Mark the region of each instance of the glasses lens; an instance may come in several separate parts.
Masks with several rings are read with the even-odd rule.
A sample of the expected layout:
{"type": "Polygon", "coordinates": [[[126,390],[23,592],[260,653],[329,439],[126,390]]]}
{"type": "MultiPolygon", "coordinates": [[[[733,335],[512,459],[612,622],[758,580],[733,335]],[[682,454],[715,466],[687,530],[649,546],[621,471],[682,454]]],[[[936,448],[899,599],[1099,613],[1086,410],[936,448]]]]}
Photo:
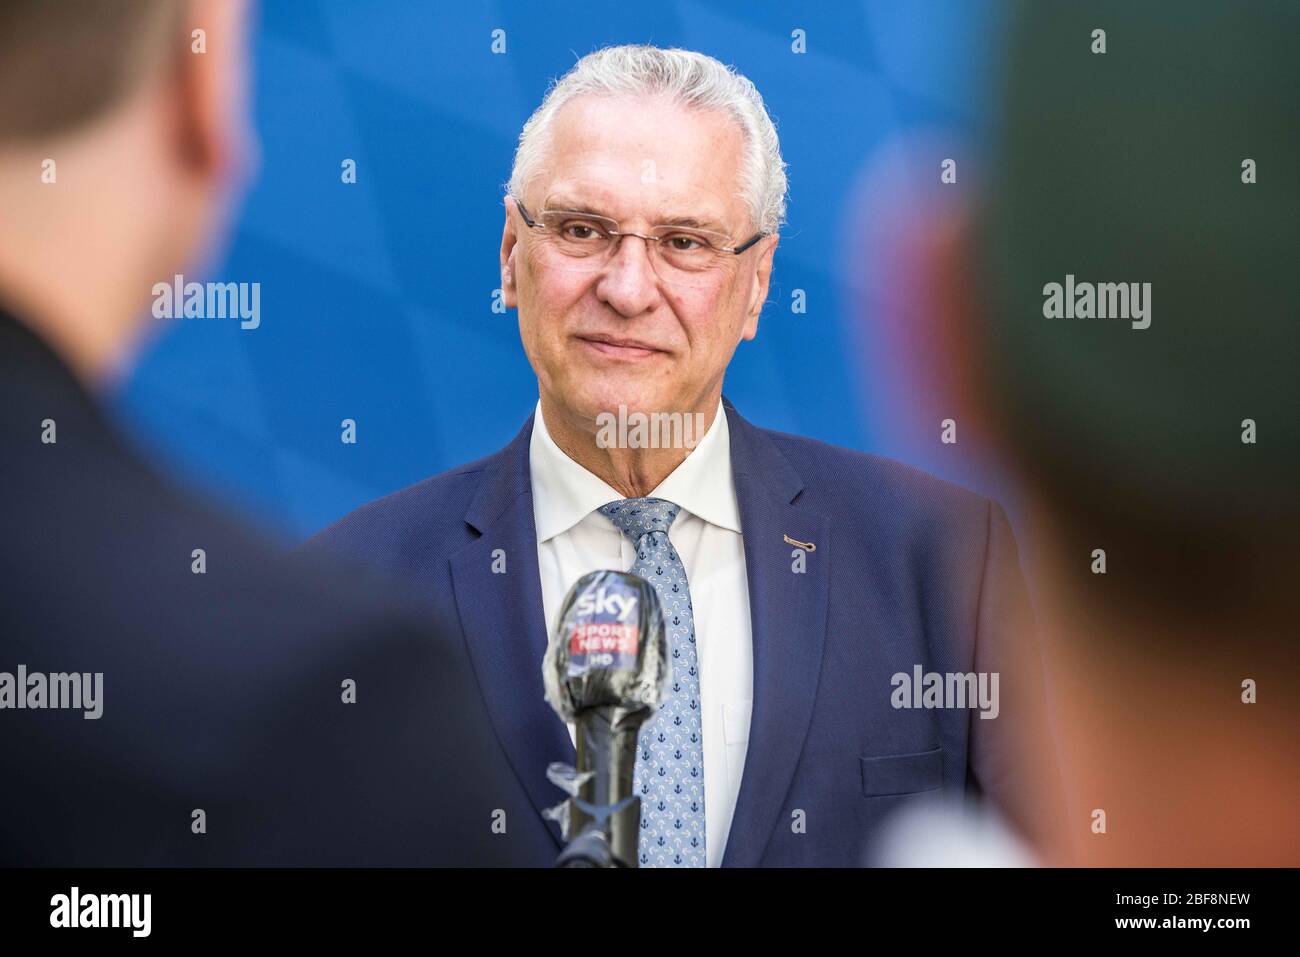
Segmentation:
{"type": "Polygon", "coordinates": [[[663,261],[673,269],[690,272],[704,270],[715,264],[727,242],[727,237],[709,232],[671,227],[663,227],[653,231],[658,241],[657,245],[663,261]]]}
{"type": "Polygon", "coordinates": [[[541,216],[541,222],[546,226],[548,235],[557,253],[569,258],[589,260],[588,267],[598,268],[602,259],[612,249],[614,225],[612,221],[563,211],[546,211],[541,216]]]}
{"type": "MultiPolygon", "coordinates": [[[[728,239],[720,234],[678,227],[656,227],[651,234],[657,241],[646,242],[631,235],[626,241],[643,243],[656,273],[663,282],[674,285],[699,288],[715,285],[722,271],[720,267],[728,239]]],[[[540,213],[537,220],[546,227],[545,242],[553,254],[549,261],[554,268],[585,273],[599,271],[605,267],[620,240],[617,223],[609,219],[571,211],[553,210],[540,213]]]]}

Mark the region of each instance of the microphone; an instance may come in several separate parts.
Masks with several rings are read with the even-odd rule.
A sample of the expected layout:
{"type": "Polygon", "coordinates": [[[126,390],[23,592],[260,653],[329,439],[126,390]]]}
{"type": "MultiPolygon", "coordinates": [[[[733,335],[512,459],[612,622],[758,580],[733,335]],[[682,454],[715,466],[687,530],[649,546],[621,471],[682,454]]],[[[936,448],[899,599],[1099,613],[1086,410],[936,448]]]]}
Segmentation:
{"type": "Polygon", "coordinates": [[[638,733],[662,700],[670,681],[670,662],[662,607],[654,587],[640,576],[618,571],[595,571],[580,578],[569,591],[542,663],[546,699],[561,718],[576,725],[576,785],[568,802],[570,843],[557,862],[558,866],[637,866],[641,804],[633,789],[638,733]]]}

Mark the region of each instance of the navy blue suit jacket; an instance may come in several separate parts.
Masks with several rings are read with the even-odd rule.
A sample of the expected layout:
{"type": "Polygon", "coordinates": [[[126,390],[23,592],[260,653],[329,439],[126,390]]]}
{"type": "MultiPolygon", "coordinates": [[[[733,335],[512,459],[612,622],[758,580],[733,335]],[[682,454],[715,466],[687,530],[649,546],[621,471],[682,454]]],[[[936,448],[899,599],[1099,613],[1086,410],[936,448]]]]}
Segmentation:
{"type": "MultiPolygon", "coordinates": [[[[926,672],[1013,671],[1012,652],[1031,652],[1024,591],[1012,532],[1001,509],[989,500],[890,460],[754,427],[724,399],[730,430],[733,474],[741,515],[752,620],[754,679],[750,740],[723,865],[858,865],[874,829],[887,814],[917,795],[990,793],[1013,821],[1031,827],[1018,796],[1012,741],[1040,688],[1034,668],[1009,686],[1003,674],[999,717],[981,720],[973,710],[895,709],[890,676],[921,665],[926,672]],[[806,554],[806,571],[797,574],[788,538],[816,546],[806,554]]],[[[339,551],[415,582],[441,618],[458,624],[493,726],[538,814],[564,797],[545,777],[548,762],[574,760],[567,729],[542,698],[541,660],[546,643],[529,466],[530,420],[504,450],[365,505],[317,535],[307,547],[339,551]],[[506,574],[493,573],[494,555],[506,556],[506,574]]],[[[547,824],[554,841],[538,864],[560,847],[558,829],[547,824]]]]}

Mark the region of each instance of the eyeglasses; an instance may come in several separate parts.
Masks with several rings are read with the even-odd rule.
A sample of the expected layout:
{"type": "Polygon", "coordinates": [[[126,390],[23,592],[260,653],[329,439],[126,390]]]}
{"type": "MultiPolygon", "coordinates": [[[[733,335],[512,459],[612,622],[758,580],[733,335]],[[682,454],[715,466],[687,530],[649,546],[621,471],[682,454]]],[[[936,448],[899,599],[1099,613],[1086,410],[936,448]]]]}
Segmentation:
{"type": "Polygon", "coordinates": [[[512,196],[523,220],[528,227],[544,232],[555,255],[552,261],[558,268],[581,272],[596,272],[602,269],[612,257],[622,237],[633,236],[645,240],[655,273],[665,282],[696,287],[712,285],[719,276],[719,268],[726,256],[743,254],[769,233],[759,232],[740,245],[734,245],[731,237],[715,231],[672,225],[653,226],[648,235],[621,230],[616,220],[582,211],[543,209],[533,218],[518,199],[512,196]]]}

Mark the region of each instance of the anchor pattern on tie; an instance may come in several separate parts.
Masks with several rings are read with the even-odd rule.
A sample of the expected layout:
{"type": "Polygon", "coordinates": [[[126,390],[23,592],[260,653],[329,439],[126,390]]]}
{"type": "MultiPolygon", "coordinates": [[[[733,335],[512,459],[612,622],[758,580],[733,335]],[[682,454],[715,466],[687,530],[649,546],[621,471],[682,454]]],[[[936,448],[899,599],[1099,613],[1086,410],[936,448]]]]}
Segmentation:
{"type": "Polygon", "coordinates": [[[645,867],[705,867],[704,763],[699,678],[692,604],[683,563],[669,540],[669,531],[681,507],[660,498],[630,498],[608,503],[599,509],[632,543],[637,557],[629,571],[652,583],[661,601],[672,664],[672,682],[657,712],[643,726],[638,737],[638,753],[634,773],[634,793],[642,799],[639,865],[645,867]]]}

